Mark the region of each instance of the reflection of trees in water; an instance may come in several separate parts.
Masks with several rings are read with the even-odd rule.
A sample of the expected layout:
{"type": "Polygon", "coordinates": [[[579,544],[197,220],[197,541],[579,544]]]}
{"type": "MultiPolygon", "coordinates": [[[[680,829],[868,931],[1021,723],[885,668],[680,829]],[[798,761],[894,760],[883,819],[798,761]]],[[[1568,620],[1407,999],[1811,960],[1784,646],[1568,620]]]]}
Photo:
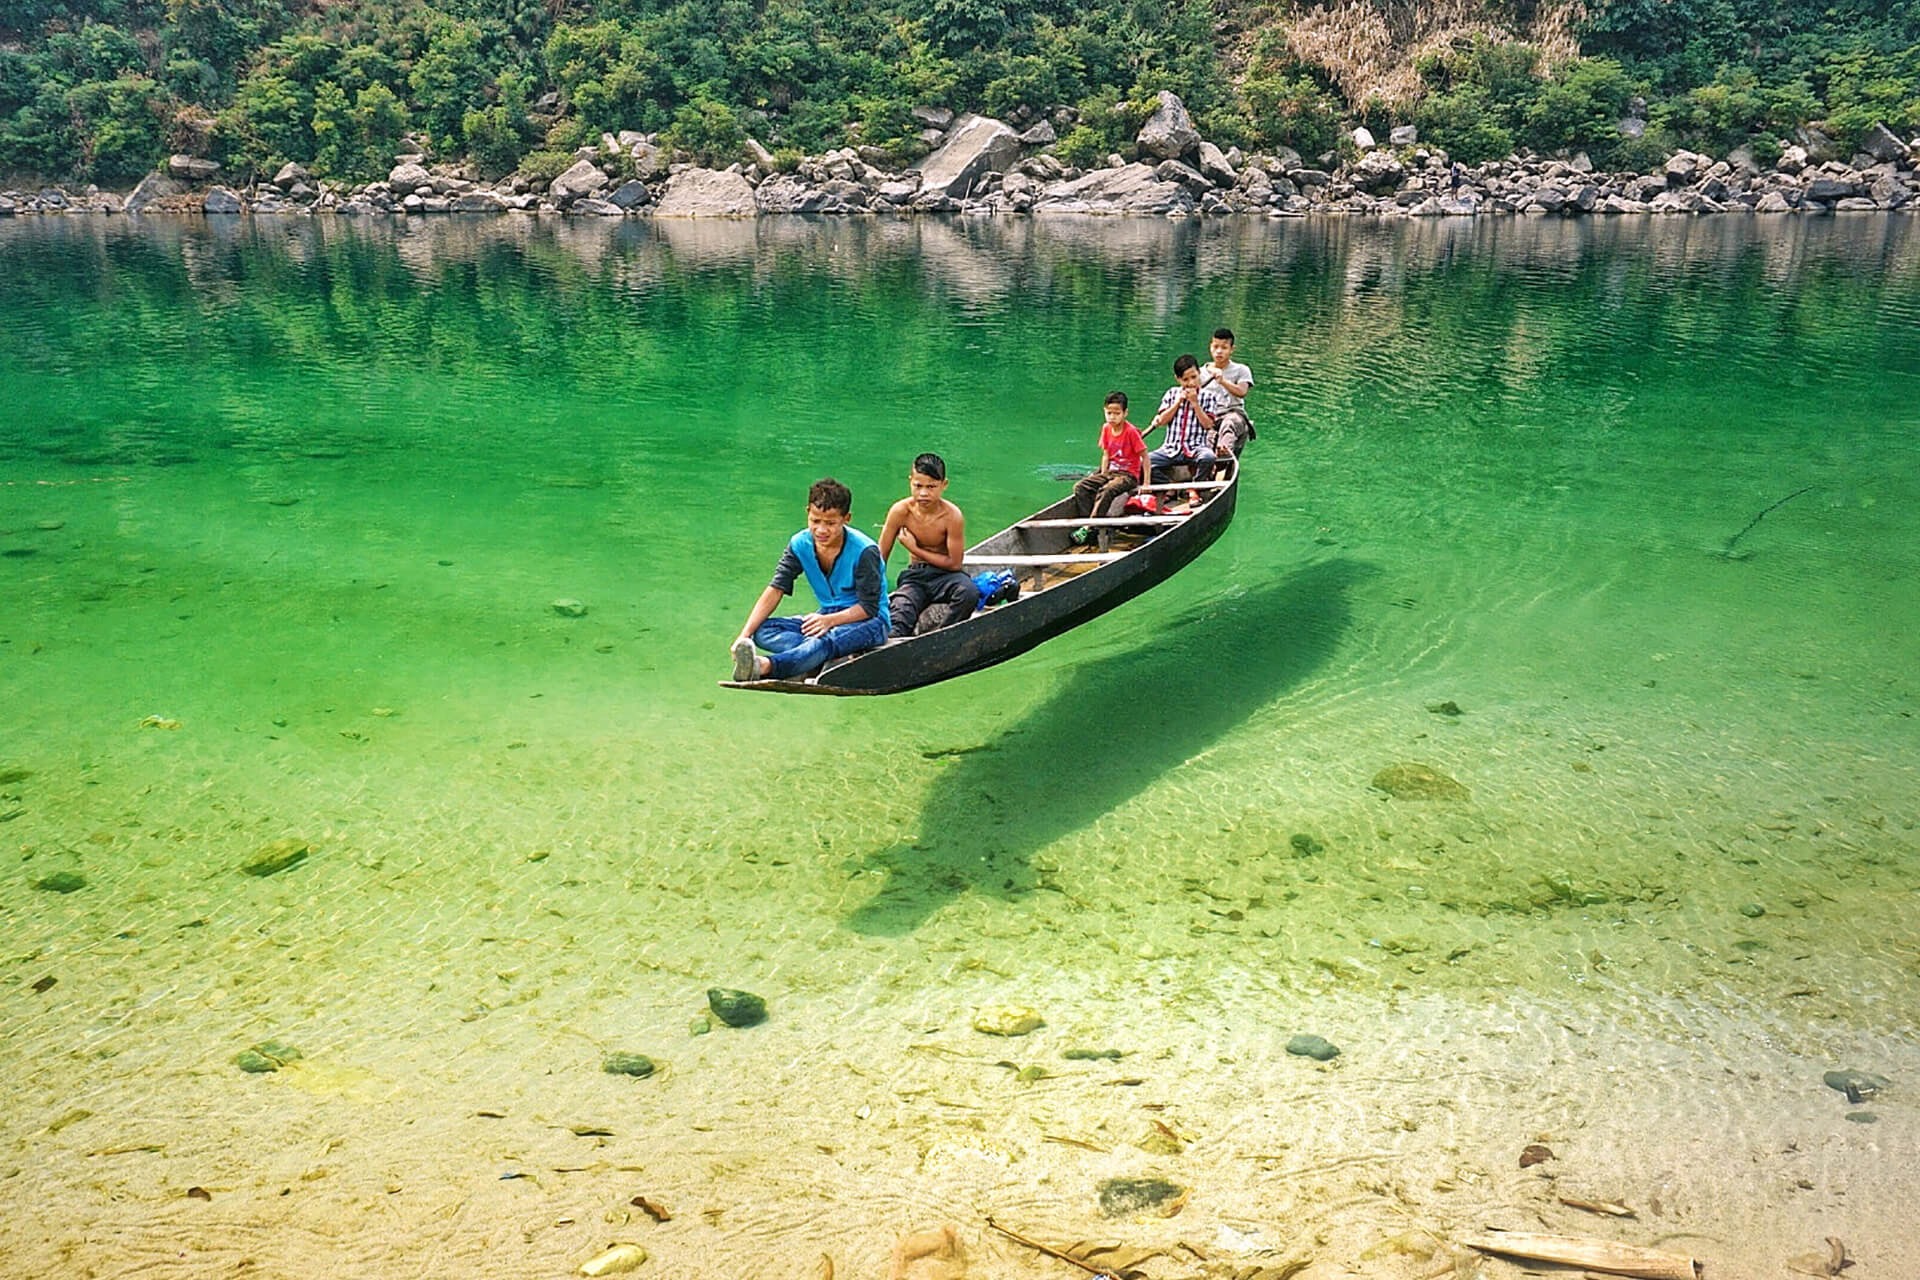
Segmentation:
{"type": "MultiPolygon", "coordinates": [[[[876,853],[864,865],[885,873],[886,884],[848,917],[855,932],[890,936],[909,933],[963,892],[1015,899],[1034,889],[1033,855],[1134,798],[1231,733],[1275,699],[1301,684],[1330,660],[1351,623],[1350,590],[1371,572],[1357,560],[1330,559],[1297,570],[1278,582],[1214,601],[1153,628],[1150,641],[1082,664],[1045,702],[979,749],[962,756],[933,783],[919,820],[920,840],[876,853]]],[[[1153,608],[1151,594],[1128,608],[1153,608]]],[[[1185,572],[1207,573],[1205,558],[1185,572]]]]}

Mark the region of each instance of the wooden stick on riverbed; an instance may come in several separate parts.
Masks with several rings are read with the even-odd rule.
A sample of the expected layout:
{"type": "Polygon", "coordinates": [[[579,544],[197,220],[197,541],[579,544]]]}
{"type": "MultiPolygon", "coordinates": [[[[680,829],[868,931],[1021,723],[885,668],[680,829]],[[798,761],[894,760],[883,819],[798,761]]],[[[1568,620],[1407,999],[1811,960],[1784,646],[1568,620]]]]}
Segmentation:
{"type": "Polygon", "coordinates": [[[1497,1232],[1489,1235],[1467,1238],[1462,1242],[1474,1249],[1534,1261],[1553,1262],[1641,1280],[1700,1280],[1704,1273],[1702,1263],[1690,1257],[1596,1239],[1525,1232],[1497,1232]]]}

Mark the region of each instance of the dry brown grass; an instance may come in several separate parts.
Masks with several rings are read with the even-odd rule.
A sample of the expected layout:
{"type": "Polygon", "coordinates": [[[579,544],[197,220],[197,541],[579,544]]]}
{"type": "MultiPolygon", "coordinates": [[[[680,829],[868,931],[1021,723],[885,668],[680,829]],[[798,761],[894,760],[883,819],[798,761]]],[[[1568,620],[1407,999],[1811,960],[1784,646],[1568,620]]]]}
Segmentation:
{"type": "Polygon", "coordinates": [[[1419,4],[1408,0],[1337,0],[1277,19],[1285,28],[1287,48],[1296,59],[1321,69],[1349,102],[1357,104],[1374,97],[1394,106],[1418,99],[1423,88],[1413,65],[1418,56],[1481,36],[1504,42],[1520,41],[1540,49],[1543,71],[1578,54],[1572,27],[1584,8],[1577,0],[1541,3],[1525,22],[1504,4],[1482,0],[1438,0],[1419,4]]]}

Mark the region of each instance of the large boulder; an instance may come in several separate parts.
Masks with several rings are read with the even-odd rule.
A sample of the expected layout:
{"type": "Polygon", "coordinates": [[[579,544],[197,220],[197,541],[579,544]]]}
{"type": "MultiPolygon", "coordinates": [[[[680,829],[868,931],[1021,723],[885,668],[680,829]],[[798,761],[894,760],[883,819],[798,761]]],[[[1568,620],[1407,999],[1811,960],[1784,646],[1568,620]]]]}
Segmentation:
{"type": "Polygon", "coordinates": [[[457,195],[452,198],[449,207],[451,212],[462,213],[486,213],[503,212],[508,207],[505,198],[491,190],[474,190],[457,195]]]}
{"type": "Polygon", "coordinates": [[[942,145],[917,165],[922,176],[920,196],[941,195],[957,199],[965,198],[987,172],[1003,172],[1019,159],[1021,149],[1017,133],[1004,122],[986,117],[968,115],[956,123],[942,145]]]}
{"type": "Polygon", "coordinates": [[[590,161],[584,159],[577,162],[551,181],[548,194],[558,203],[564,203],[595,194],[608,186],[610,179],[606,173],[590,161]]]}
{"type": "Polygon", "coordinates": [[[1201,139],[1181,99],[1170,91],[1163,90],[1158,93],[1158,106],[1136,135],[1136,145],[1142,154],[1158,160],[1178,159],[1197,146],[1201,139]]]}
{"type": "Polygon", "coordinates": [[[416,162],[407,162],[396,165],[390,172],[387,180],[389,185],[396,194],[410,193],[421,187],[430,186],[432,181],[432,175],[424,166],[416,162]]]}
{"type": "Polygon", "coordinates": [[[1822,176],[1816,178],[1806,186],[1805,195],[1808,199],[1821,202],[1832,202],[1861,196],[1863,189],[1859,182],[1842,178],[1822,176]]]}
{"type": "Polygon", "coordinates": [[[208,191],[203,201],[203,211],[208,214],[224,215],[241,213],[243,209],[243,204],[239,195],[230,189],[223,187],[214,187],[208,191]]]}
{"type": "Polygon", "coordinates": [[[127,198],[123,207],[127,213],[141,213],[165,198],[179,196],[187,190],[185,183],[155,171],[145,176],[127,198]]]}
{"type": "Polygon", "coordinates": [[[1405,167],[1391,151],[1375,150],[1364,154],[1350,172],[1350,179],[1357,188],[1371,194],[1387,194],[1396,190],[1405,177],[1405,167]]]}
{"type": "Polygon", "coordinates": [[[1197,145],[1198,170],[1218,186],[1229,187],[1237,185],[1239,176],[1225,154],[1215,145],[1203,140],[1197,145]]]}
{"type": "Polygon", "coordinates": [[[681,171],[670,179],[655,208],[655,216],[663,218],[750,217],[756,213],[755,190],[739,172],[691,168],[681,171]]]}
{"type": "Polygon", "coordinates": [[[625,211],[644,206],[651,201],[651,193],[643,182],[633,179],[624,183],[607,196],[608,201],[625,211]]]}
{"type": "Polygon", "coordinates": [[[1116,168],[1099,170],[1072,181],[1049,186],[1033,206],[1034,213],[1071,213],[1177,215],[1191,214],[1196,206],[1193,196],[1180,184],[1156,180],[1154,168],[1141,162],[1116,168]]]}
{"type": "Polygon", "coordinates": [[[1907,159],[1908,151],[1906,144],[1882,123],[1876,123],[1864,133],[1859,144],[1859,149],[1881,162],[1895,162],[1907,159]]]}

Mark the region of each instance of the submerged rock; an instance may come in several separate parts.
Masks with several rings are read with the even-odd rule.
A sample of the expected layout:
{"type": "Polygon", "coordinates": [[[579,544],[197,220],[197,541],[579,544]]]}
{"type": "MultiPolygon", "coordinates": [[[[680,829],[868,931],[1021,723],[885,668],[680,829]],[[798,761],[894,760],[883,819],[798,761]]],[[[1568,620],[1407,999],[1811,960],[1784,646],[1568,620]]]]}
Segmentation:
{"type": "Polygon", "coordinates": [[[1098,1187],[1100,1210],[1104,1217],[1121,1217],[1149,1210],[1158,1210],[1171,1217],[1170,1206],[1177,1208],[1185,1199],[1188,1193],[1186,1189],[1168,1180],[1156,1177],[1140,1178],[1115,1177],[1104,1181],[1098,1187]]]}
{"type": "Polygon", "coordinates": [[[261,1042],[237,1055],[234,1062],[242,1070],[249,1073],[267,1073],[277,1071],[287,1064],[301,1059],[305,1055],[298,1049],[275,1040],[261,1042]]]}
{"type": "Polygon", "coordinates": [[[1823,1076],[1823,1081],[1828,1087],[1845,1094],[1849,1102],[1856,1104],[1871,1098],[1890,1085],[1890,1081],[1885,1077],[1870,1072],[1849,1069],[1828,1071],[1823,1076]]]}
{"type": "Polygon", "coordinates": [[[1338,1056],[1342,1050],[1322,1037],[1310,1034],[1297,1034],[1290,1039],[1285,1047],[1287,1054],[1309,1057],[1317,1061],[1329,1061],[1338,1056]]]}
{"type": "Polygon", "coordinates": [[[1390,765],[1375,773],[1370,785],[1396,799],[1409,800],[1464,800],[1470,798],[1470,790],[1454,779],[1425,764],[1403,762],[1390,765]]]}
{"type": "Polygon", "coordinates": [[[1024,1006],[1009,1005],[1005,1006],[987,1006],[977,1009],[972,1021],[972,1029],[985,1034],[1011,1037],[1026,1035],[1044,1025],[1044,1019],[1034,1010],[1024,1006]]]}
{"type": "Polygon", "coordinates": [[[742,1028],[755,1025],[766,1020],[767,1008],[764,998],[749,992],[733,989],[711,988],[707,993],[709,1007],[716,1018],[729,1027],[742,1028]]]}
{"type": "Polygon", "coordinates": [[[645,1078],[654,1074],[657,1068],[655,1062],[649,1057],[643,1054],[621,1051],[617,1051],[607,1055],[603,1062],[603,1072],[611,1074],[619,1074],[640,1078],[645,1078]]]}
{"type": "Polygon", "coordinates": [[[63,894],[72,893],[87,886],[87,881],[84,876],[74,872],[64,871],[54,873],[35,882],[35,889],[63,894]]]}
{"type": "Polygon", "coordinates": [[[267,877],[302,863],[315,848],[308,842],[292,836],[271,842],[260,849],[252,859],[242,865],[240,869],[245,874],[257,877],[267,877]]]}
{"type": "Polygon", "coordinates": [[[551,602],[551,609],[560,616],[568,618],[578,618],[586,616],[589,608],[581,601],[571,598],[559,598],[551,602]]]}

